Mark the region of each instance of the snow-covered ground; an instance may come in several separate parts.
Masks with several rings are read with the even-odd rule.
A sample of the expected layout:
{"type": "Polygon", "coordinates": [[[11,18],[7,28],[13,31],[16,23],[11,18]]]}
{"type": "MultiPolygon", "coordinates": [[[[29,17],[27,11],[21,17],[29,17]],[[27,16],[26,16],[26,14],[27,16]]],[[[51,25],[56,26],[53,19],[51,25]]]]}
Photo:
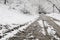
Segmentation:
{"type": "Polygon", "coordinates": [[[56,19],[60,20],[60,14],[58,13],[49,13],[51,14],[46,14],[46,15],[56,19]]]}
{"type": "Polygon", "coordinates": [[[60,15],[59,13],[49,13],[51,14],[46,14],[46,15],[56,19],[59,20],[59,21],[53,21],[57,24],[60,25],[60,15]]]}
{"type": "MultiPolygon", "coordinates": [[[[4,25],[8,25],[7,24],[11,26],[10,28],[9,26],[9,29],[13,29],[13,28],[17,27],[17,25],[13,25],[11,24],[16,24],[21,25],[31,21],[31,22],[35,20],[37,20],[35,19],[39,16],[35,15],[23,14],[21,11],[19,12],[15,10],[13,10],[7,9],[10,7],[5,5],[3,6],[4,5],[0,5],[0,24],[4,25]]],[[[17,31],[18,33],[20,29],[21,31],[25,28],[29,26],[26,25],[22,27],[17,30],[11,31],[13,32],[5,33],[8,34],[1,39],[0,40],[5,40],[10,37],[13,37],[15,33],[16,35],[17,31]]],[[[7,29],[5,29],[3,25],[2,27],[2,30],[0,30],[0,36],[1,36],[5,35],[3,33],[9,30],[7,29]]]]}
{"type": "Polygon", "coordinates": [[[23,24],[27,22],[36,18],[37,16],[32,15],[28,15],[24,14],[20,11],[20,12],[15,11],[17,10],[10,10],[4,6],[2,8],[0,5],[0,23],[3,24],[13,24],[14,23],[19,24],[23,24]]]}
{"type": "Polygon", "coordinates": [[[8,34],[0,39],[1,40],[8,40],[8,38],[15,36],[15,34],[21,31],[23,31],[23,29],[26,29],[31,23],[31,22],[27,25],[23,26],[19,28],[17,29],[19,30],[15,30],[11,32],[5,34],[8,34]]]}
{"type": "MultiPolygon", "coordinates": [[[[27,15],[27,14],[24,14],[21,11],[19,12],[15,10],[10,10],[10,9],[8,9],[9,7],[4,5],[4,6],[3,5],[0,5],[0,24],[10,24],[11,26],[13,26],[13,27],[10,27],[10,29],[13,29],[14,27],[17,27],[17,26],[13,26],[13,25],[11,25],[11,24],[23,24],[31,21],[31,22],[37,19],[38,15],[27,15]]],[[[19,32],[20,29],[22,31],[24,28],[29,27],[27,25],[26,26],[24,26],[18,29],[18,30],[14,30],[14,31],[7,33],[7,35],[3,37],[2,39],[0,39],[0,40],[6,40],[6,38],[8,38],[14,36],[14,34],[16,34],[17,32],[19,32]]],[[[57,13],[46,14],[46,15],[54,18],[60,20],[60,14],[57,14],[57,13]]],[[[6,29],[2,29],[2,30],[0,30],[0,33],[2,33],[5,30],[6,31],[6,29]]],[[[39,21],[40,25],[43,26],[43,24],[42,21],[39,21]]],[[[50,28],[48,28],[48,31],[50,33],[52,32],[53,33],[50,28]]],[[[59,24],[59,23],[56,23],[59,24]]],[[[1,34],[0,35],[1,35],[1,34]]],[[[3,35],[3,34],[2,34],[3,35]]]]}

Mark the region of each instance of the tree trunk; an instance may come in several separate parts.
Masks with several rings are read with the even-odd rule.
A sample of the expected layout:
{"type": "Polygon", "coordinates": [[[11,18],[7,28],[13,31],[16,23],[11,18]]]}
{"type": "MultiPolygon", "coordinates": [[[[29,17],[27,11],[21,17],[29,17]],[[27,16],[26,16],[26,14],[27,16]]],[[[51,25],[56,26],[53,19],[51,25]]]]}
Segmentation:
{"type": "Polygon", "coordinates": [[[4,0],[4,4],[6,4],[7,0],[4,0]]]}

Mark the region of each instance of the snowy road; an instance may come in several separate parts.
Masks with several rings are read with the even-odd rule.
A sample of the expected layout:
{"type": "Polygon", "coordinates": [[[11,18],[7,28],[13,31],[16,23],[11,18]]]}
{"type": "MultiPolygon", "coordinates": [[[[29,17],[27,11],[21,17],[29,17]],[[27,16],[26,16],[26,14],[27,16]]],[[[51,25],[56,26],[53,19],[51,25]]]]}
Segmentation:
{"type": "Polygon", "coordinates": [[[41,15],[40,14],[40,19],[45,21],[51,26],[55,29],[56,29],[56,31],[60,37],[60,26],[53,21],[55,20],[52,20],[49,16],[41,15]]]}

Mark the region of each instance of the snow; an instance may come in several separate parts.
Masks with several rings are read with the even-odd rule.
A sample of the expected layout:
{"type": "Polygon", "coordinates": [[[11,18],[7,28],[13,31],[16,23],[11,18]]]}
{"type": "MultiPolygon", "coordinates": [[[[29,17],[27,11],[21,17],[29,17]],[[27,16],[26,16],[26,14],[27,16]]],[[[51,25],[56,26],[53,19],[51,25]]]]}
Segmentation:
{"type": "Polygon", "coordinates": [[[4,7],[0,7],[0,23],[3,24],[13,24],[11,23],[21,24],[25,23],[36,18],[36,16],[23,14],[21,11],[19,12],[15,10],[9,10],[9,9],[4,7]]]}
{"type": "MultiPolygon", "coordinates": [[[[59,20],[60,20],[60,14],[58,13],[49,13],[51,14],[46,14],[46,15],[56,19],[59,20]]],[[[53,30],[50,29],[52,28],[48,28],[47,30],[50,35],[52,34],[54,37],[58,40],[60,40],[60,38],[55,35],[53,35],[54,34],[57,32],[53,30]]],[[[54,21],[54,22],[60,26],[60,22],[58,21],[54,21]]]]}
{"type": "Polygon", "coordinates": [[[15,30],[11,32],[7,33],[7,35],[0,39],[1,40],[5,40],[11,37],[15,36],[16,33],[21,31],[25,31],[22,29],[26,29],[34,20],[31,22],[29,22],[29,24],[21,27],[17,30],[15,30]]]}
{"type": "Polygon", "coordinates": [[[51,29],[53,28],[48,27],[47,32],[48,30],[49,35],[53,36],[56,32],[53,30],[51,29]]]}
{"type": "Polygon", "coordinates": [[[58,13],[49,13],[51,14],[46,14],[46,15],[56,19],[60,20],[60,14],[58,13]]]}
{"type": "MultiPolygon", "coordinates": [[[[14,24],[18,24],[19,25],[24,24],[28,22],[33,22],[35,20],[37,20],[35,19],[39,16],[35,15],[33,15],[23,14],[20,10],[19,12],[15,10],[12,10],[8,9],[9,7],[5,5],[3,6],[4,5],[0,5],[0,24],[6,25],[4,24],[7,24],[13,26],[8,28],[12,29],[18,26],[16,25],[11,25],[14,24]]],[[[15,33],[16,34],[18,32],[20,31],[18,30],[23,31],[23,29],[24,29],[29,26],[26,25],[22,27],[18,29],[8,33],[6,33],[7,35],[0,39],[1,40],[5,40],[10,37],[13,37],[15,33]]],[[[0,31],[1,34],[0,35],[1,36],[5,35],[3,33],[8,30],[4,28],[1,30],[0,31]]],[[[3,27],[4,27],[5,26],[3,26],[3,27]]]]}
{"type": "MultiPolygon", "coordinates": [[[[57,32],[55,31],[54,31],[53,27],[49,25],[47,24],[49,23],[44,22],[45,24],[45,26],[49,26],[47,29],[48,34],[54,36],[54,34],[57,32]]],[[[58,20],[60,20],[60,14],[56,13],[49,13],[51,14],[46,14],[46,16],[49,16],[58,20]]],[[[43,24],[42,20],[40,20],[39,23],[41,27],[44,27],[43,24]]],[[[55,21],[53,20],[56,24],[60,25],[60,22],[59,21],[55,21]]],[[[43,29],[42,33],[45,34],[45,32],[43,28],[42,31],[43,29]]]]}
{"type": "MultiPolygon", "coordinates": [[[[46,15],[56,19],[59,20],[60,20],[60,14],[58,13],[49,13],[51,14],[46,14],[46,15]]],[[[58,21],[53,21],[57,24],[60,25],[60,22],[58,21]]]]}
{"type": "MultiPolygon", "coordinates": [[[[12,26],[12,27],[9,28],[12,29],[15,27],[18,27],[16,26],[10,24],[12,24],[23,24],[29,22],[30,23],[34,21],[34,19],[35,21],[38,16],[38,15],[34,14],[36,15],[31,15],[23,14],[21,11],[19,12],[15,10],[12,10],[8,9],[8,6],[3,5],[5,6],[0,5],[0,24],[9,24],[12,26]]],[[[20,31],[18,30],[23,31],[24,28],[25,30],[28,26],[29,25],[30,25],[29,23],[28,25],[26,25],[22,27],[21,27],[17,30],[15,30],[11,32],[7,33],[8,34],[1,39],[0,40],[5,40],[10,37],[12,37],[18,32],[20,31]]],[[[60,20],[60,14],[56,13],[49,13],[51,14],[46,14],[46,15],[56,19],[60,20]]],[[[48,33],[53,35],[53,34],[56,32],[50,29],[52,28],[49,28],[47,29],[48,33]]],[[[3,35],[3,30],[4,32],[8,30],[4,29],[3,29],[1,30],[0,31],[1,34],[0,35],[3,35]]],[[[39,21],[38,21],[41,26],[43,27],[43,24],[41,20],[39,21]]],[[[45,34],[44,28],[43,30],[43,34],[45,34]]],[[[60,23],[56,22],[58,24],[60,24],[60,23]]],[[[46,23],[45,23],[46,25],[48,24],[46,23]]],[[[34,13],[33,11],[32,13],[34,13]]]]}
{"type": "Polygon", "coordinates": [[[42,28],[42,32],[45,36],[46,35],[45,32],[43,24],[43,22],[44,21],[40,20],[38,21],[40,25],[42,28]]]}

